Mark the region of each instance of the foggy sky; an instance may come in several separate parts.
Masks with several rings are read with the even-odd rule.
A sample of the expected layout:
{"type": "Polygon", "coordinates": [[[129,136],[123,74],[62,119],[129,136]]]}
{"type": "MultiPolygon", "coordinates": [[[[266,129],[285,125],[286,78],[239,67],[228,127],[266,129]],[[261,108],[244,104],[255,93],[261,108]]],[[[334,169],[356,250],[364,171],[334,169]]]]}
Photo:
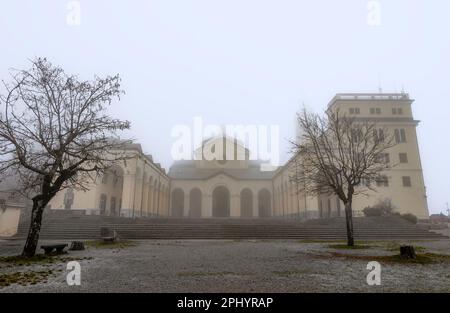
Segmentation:
{"type": "Polygon", "coordinates": [[[323,111],[331,98],[338,92],[377,92],[380,86],[384,92],[400,92],[403,88],[414,99],[413,112],[416,119],[422,120],[417,130],[431,214],[441,212],[449,198],[450,106],[450,60],[450,1],[381,0],[381,25],[374,27],[367,24],[367,0],[325,1],[225,0],[95,1],[81,0],[81,22],[79,26],[67,25],[67,1],[3,1],[0,8],[0,78],[7,79],[9,68],[29,68],[29,58],[44,56],[70,73],[79,74],[82,79],[91,79],[93,75],[120,74],[126,95],[111,107],[114,116],[132,121],[132,130],[126,135],[134,137],[155,160],[167,168],[171,165],[170,149],[174,138],[170,137],[171,128],[177,124],[192,125],[194,116],[201,116],[206,124],[275,124],[280,126],[283,160],[287,160],[288,140],[295,135],[295,113],[302,104],[318,112],[323,111]]]}

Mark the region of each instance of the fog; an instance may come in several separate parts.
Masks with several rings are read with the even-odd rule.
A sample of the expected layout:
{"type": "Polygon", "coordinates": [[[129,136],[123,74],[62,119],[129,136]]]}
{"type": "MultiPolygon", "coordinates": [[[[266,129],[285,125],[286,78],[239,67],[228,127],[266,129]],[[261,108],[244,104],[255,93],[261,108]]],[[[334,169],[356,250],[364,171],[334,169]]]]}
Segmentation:
{"type": "Polygon", "coordinates": [[[80,16],[73,21],[73,1],[28,1],[2,2],[0,14],[0,36],[1,40],[0,78],[7,80],[10,68],[29,68],[31,58],[42,56],[87,80],[93,76],[120,73],[126,94],[111,109],[113,115],[132,121],[132,130],[127,134],[142,144],[144,150],[167,168],[171,165],[172,126],[181,124],[192,125],[195,117],[200,116],[205,124],[220,124],[280,125],[281,161],[288,159],[288,140],[295,136],[295,112],[303,105],[318,112],[323,111],[329,101],[336,93],[349,92],[408,92],[415,101],[413,108],[415,118],[421,121],[418,128],[419,144],[427,189],[430,213],[440,213],[449,199],[448,176],[450,172],[448,157],[450,150],[450,108],[447,102],[450,97],[450,41],[448,36],[450,3],[446,1],[374,1],[380,5],[379,23],[368,23],[368,0],[330,1],[199,0],[191,1],[80,1],[80,16]]]}

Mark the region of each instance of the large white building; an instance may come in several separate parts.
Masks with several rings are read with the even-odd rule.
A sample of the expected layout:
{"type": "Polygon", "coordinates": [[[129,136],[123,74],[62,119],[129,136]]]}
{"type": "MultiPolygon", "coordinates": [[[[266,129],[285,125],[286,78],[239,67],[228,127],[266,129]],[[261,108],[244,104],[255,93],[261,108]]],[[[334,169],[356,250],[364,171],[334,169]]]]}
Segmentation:
{"type": "MultiPolygon", "coordinates": [[[[112,169],[102,177],[98,178],[87,192],[66,190],[58,194],[50,203],[52,209],[84,209],[90,214],[118,215],[131,217],[146,216],[203,217],[305,217],[309,218],[322,217],[343,216],[343,206],[336,196],[331,195],[315,196],[306,194],[290,180],[294,167],[294,158],[275,171],[262,171],[260,162],[248,160],[249,151],[232,138],[218,137],[206,141],[195,151],[195,155],[201,154],[204,149],[212,150],[217,145],[234,151],[241,156],[229,159],[208,161],[197,157],[190,161],[178,161],[173,164],[168,173],[158,164],[154,163],[152,157],[144,154],[139,144],[132,144],[126,149],[133,159],[112,169]]],[[[398,144],[388,151],[388,161],[397,165],[384,174],[385,179],[376,183],[376,190],[365,196],[357,196],[353,203],[355,215],[361,214],[362,209],[382,199],[389,198],[400,213],[411,213],[420,218],[428,218],[427,202],[416,131],[419,122],[413,118],[411,107],[413,100],[406,94],[337,94],[328,105],[329,110],[337,109],[362,119],[376,120],[379,125],[392,131],[398,144]]]]}

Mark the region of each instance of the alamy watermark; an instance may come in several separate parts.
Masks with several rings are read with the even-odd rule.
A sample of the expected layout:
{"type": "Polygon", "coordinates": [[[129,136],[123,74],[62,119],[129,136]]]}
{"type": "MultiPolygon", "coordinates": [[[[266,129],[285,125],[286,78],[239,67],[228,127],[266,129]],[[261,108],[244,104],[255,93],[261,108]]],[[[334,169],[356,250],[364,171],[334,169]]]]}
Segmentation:
{"type": "Polygon", "coordinates": [[[206,160],[210,161],[215,160],[221,161],[238,160],[259,160],[264,162],[261,165],[261,170],[272,170],[280,164],[279,125],[233,125],[229,124],[223,126],[210,124],[204,125],[201,117],[194,117],[193,125],[176,125],[172,128],[171,135],[175,140],[172,145],[171,154],[172,158],[177,161],[182,160],[206,160]],[[237,144],[230,144],[222,145],[223,141],[214,141],[210,145],[206,144],[209,138],[219,138],[221,137],[230,142],[234,142],[237,144]]]}
{"type": "Polygon", "coordinates": [[[375,261],[370,261],[367,265],[366,269],[371,271],[367,274],[366,280],[368,285],[371,286],[375,286],[381,285],[381,266],[379,262],[375,261]]]}
{"type": "Polygon", "coordinates": [[[66,270],[70,272],[66,275],[66,281],[69,286],[80,286],[81,284],[81,265],[76,261],[71,261],[67,263],[66,270]]]}

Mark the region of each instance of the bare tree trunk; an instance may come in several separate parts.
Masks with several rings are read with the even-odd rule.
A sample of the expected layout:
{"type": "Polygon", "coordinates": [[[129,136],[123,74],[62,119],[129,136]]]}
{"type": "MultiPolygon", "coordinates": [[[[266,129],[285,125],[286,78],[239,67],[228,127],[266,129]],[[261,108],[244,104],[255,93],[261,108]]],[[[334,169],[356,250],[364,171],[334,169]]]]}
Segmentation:
{"type": "Polygon", "coordinates": [[[347,234],[347,245],[350,246],[354,246],[353,227],[352,209],[352,205],[351,201],[349,201],[345,203],[346,226],[347,234]]]}
{"type": "Polygon", "coordinates": [[[22,257],[34,257],[38,243],[41,227],[42,217],[46,202],[39,200],[33,200],[33,204],[30,225],[25,245],[22,252],[22,257]]]}

